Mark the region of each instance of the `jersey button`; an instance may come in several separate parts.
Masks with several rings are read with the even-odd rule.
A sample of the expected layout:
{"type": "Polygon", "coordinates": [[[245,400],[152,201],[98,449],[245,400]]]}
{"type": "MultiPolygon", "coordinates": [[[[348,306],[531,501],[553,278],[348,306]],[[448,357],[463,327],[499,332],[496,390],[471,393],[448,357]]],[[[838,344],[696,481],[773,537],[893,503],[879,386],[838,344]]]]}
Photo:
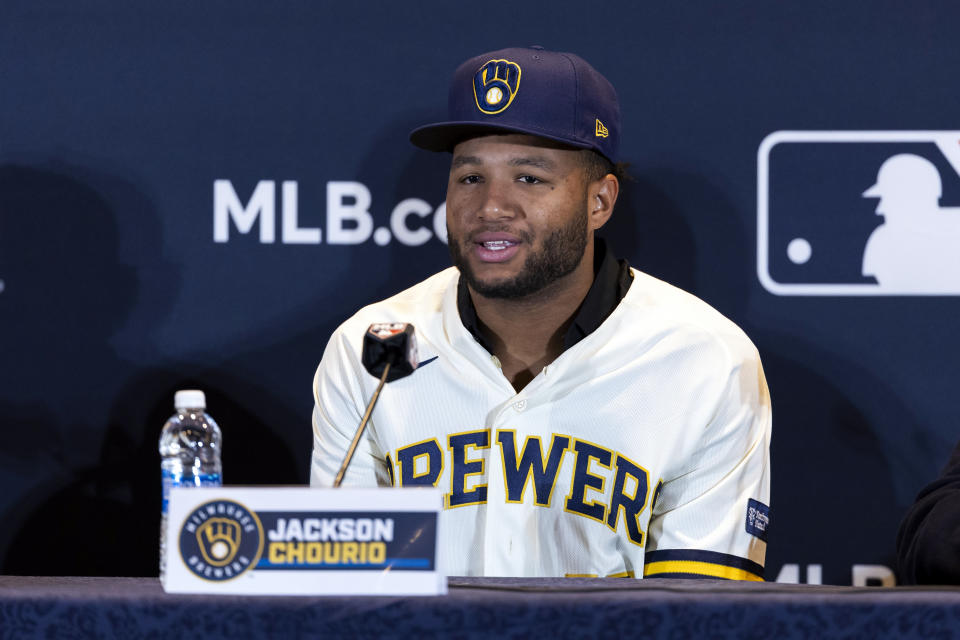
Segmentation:
{"type": "Polygon", "coordinates": [[[516,411],[521,412],[525,410],[527,404],[526,400],[520,399],[522,400],[517,401],[513,406],[516,411]]]}

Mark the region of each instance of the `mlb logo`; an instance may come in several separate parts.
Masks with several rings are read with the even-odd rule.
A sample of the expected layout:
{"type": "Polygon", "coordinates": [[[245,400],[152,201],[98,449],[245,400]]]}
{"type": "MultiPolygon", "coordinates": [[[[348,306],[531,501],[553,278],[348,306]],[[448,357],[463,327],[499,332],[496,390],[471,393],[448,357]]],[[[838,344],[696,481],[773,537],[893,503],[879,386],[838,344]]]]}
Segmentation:
{"type": "Polygon", "coordinates": [[[765,289],[775,294],[809,296],[960,295],[960,131],[816,132],[777,131],[763,140],[758,153],[758,277],[765,289]]]}

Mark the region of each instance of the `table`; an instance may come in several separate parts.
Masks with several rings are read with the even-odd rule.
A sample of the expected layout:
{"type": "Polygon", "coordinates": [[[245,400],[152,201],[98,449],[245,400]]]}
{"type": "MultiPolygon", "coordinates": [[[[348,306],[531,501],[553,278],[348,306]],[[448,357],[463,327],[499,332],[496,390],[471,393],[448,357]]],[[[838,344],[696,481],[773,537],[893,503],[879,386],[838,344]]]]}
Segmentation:
{"type": "Polygon", "coordinates": [[[932,587],[863,588],[694,580],[450,578],[448,595],[439,597],[264,597],[172,595],[163,592],[157,578],[32,577],[0,576],[0,638],[153,637],[157,638],[330,637],[401,637],[410,639],[491,637],[514,638],[554,637],[559,638],[637,637],[652,638],[754,638],[761,640],[788,638],[960,638],[960,588],[932,587]]]}

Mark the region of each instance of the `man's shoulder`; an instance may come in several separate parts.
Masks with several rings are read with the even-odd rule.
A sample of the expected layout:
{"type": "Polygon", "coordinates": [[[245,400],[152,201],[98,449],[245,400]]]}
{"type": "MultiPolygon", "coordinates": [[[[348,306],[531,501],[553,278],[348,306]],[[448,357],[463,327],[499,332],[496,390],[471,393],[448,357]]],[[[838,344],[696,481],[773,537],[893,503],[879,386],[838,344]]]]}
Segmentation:
{"type": "Polygon", "coordinates": [[[645,332],[686,342],[693,346],[718,349],[734,360],[753,359],[757,357],[757,349],[744,331],[735,323],[709,304],[693,294],[638,270],[632,269],[634,280],[623,301],[627,306],[630,325],[644,328],[645,332]]]}

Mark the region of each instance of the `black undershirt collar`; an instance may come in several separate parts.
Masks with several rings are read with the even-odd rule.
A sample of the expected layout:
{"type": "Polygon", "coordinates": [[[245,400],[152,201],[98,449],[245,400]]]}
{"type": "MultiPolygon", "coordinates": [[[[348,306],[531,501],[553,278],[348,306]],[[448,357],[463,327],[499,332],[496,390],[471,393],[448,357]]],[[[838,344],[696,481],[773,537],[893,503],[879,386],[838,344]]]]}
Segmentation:
{"type": "MultiPolygon", "coordinates": [[[[626,259],[617,260],[607,248],[606,244],[602,238],[595,238],[594,281],[574,317],[564,336],[563,350],[567,350],[598,328],[616,307],[626,294],[632,282],[633,277],[626,259]]],[[[457,304],[461,320],[464,326],[481,346],[492,354],[492,348],[481,332],[478,318],[464,278],[460,278],[458,283],[457,304]]]]}

